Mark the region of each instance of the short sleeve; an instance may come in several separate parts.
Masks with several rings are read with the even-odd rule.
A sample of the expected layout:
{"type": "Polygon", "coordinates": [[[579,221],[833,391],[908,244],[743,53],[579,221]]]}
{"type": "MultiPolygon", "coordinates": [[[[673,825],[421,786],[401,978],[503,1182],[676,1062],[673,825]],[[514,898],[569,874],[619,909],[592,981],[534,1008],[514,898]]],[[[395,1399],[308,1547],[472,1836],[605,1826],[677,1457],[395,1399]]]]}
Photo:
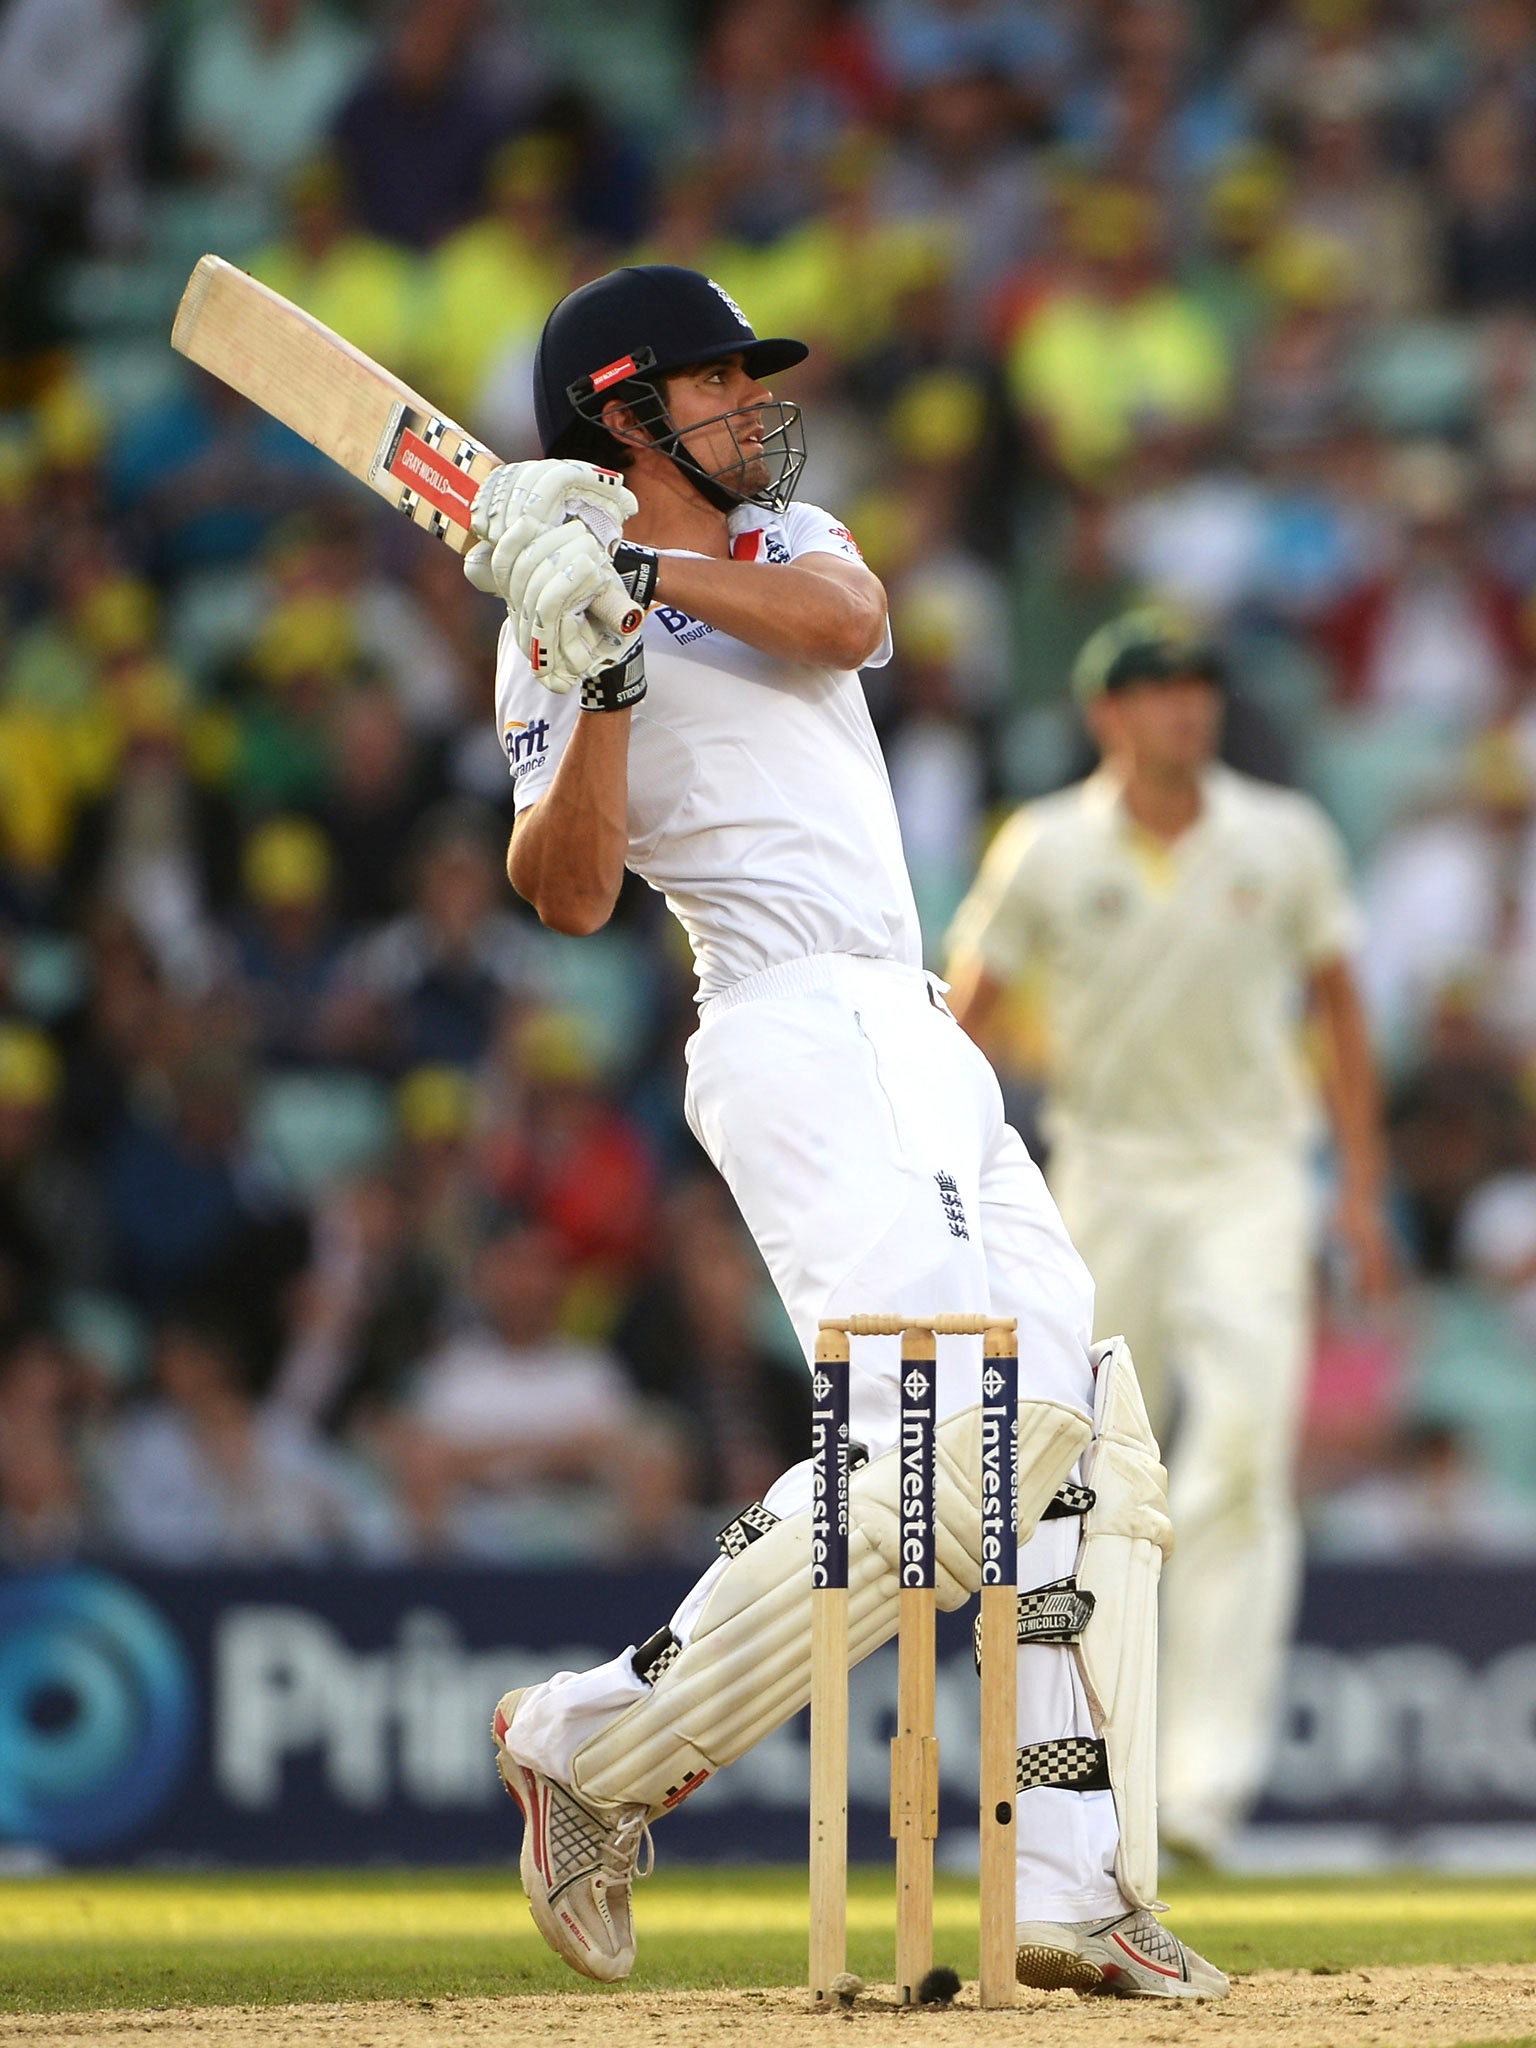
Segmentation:
{"type": "Polygon", "coordinates": [[[862,563],[862,553],[851,531],[823,509],[810,504],[790,504],[784,515],[784,524],[791,560],[808,553],[834,553],[862,563]]]}
{"type": "Polygon", "coordinates": [[[509,621],[503,626],[498,646],[495,699],[497,732],[513,783],[515,812],[520,814],[546,794],[580,714],[580,692],[554,693],[538,682],[516,642],[509,621]]]}
{"type": "Polygon", "coordinates": [[[954,964],[978,960],[990,978],[1005,983],[1015,979],[1034,961],[1039,949],[1035,871],[1039,862],[1033,857],[1039,841],[1039,824],[1032,807],[1024,807],[995,836],[971,889],[956,914],[946,939],[946,957],[954,964]]]}
{"type": "MultiPolygon", "coordinates": [[[[783,527],[791,561],[809,554],[832,554],[863,563],[862,553],[851,531],[822,508],[813,505],[792,503],[783,514],[783,527]]],[[[893,647],[888,620],[881,644],[863,665],[867,668],[883,667],[891,658],[893,647]]]]}
{"type": "Polygon", "coordinates": [[[1355,951],[1360,941],[1360,919],[1348,886],[1348,861],[1342,838],[1324,812],[1309,802],[1299,816],[1297,887],[1294,906],[1296,944],[1301,959],[1309,969],[1355,951]]]}

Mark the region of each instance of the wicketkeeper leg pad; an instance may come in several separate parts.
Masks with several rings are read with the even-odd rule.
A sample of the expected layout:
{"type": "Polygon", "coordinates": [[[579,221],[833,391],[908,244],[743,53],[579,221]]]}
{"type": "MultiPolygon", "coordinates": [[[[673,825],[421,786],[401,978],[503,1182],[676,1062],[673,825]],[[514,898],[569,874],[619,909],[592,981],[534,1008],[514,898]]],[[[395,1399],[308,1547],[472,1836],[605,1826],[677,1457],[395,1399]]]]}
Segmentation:
{"type": "Polygon", "coordinates": [[[1074,1648],[1106,1758],[1120,1831],[1115,1875],[1129,1905],[1152,1906],[1157,1887],[1156,1714],[1157,1682],[1157,1595],[1162,1563],[1173,1547],[1164,1472],[1125,1340],[1115,1338],[1096,1346],[1095,1432],[1083,1476],[1095,1499],[1084,1515],[1075,1585],[1094,1604],[1074,1648]]]}
{"type": "MultiPolygon", "coordinates": [[[[811,1618],[810,1513],[809,1508],[774,1524],[735,1552],[712,1590],[686,1645],[649,1661],[650,1691],[577,1752],[570,1768],[574,1790],[593,1799],[646,1802],[654,1819],[804,1706],[809,1698],[811,1618]]],[[[850,1483],[849,1603],[851,1663],[859,1662],[895,1634],[898,1616],[898,1452],[893,1450],[854,1471],[850,1483]]],[[[939,1422],[936,1432],[937,1605],[956,1609],[979,1589],[981,1573],[980,1469],[981,1409],[973,1406],[939,1422]]],[[[1090,1440],[1091,1426],[1082,1412],[1053,1401],[1020,1402],[1018,1493],[1021,1536],[1028,1534],[1090,1440]]]]}

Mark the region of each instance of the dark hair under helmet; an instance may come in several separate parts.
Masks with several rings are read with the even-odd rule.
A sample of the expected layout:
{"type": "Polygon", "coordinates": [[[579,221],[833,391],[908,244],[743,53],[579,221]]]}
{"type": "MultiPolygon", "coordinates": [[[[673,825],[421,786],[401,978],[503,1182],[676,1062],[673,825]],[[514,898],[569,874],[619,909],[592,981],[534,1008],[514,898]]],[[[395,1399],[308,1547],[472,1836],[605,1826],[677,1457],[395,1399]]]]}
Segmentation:
{"type": "Polygon", "coordinates": [[[762,417],[767,481],[751,490],[732,483],[746,460],[744,453],[720,472],[706,473],[680,440],[666,407],[663,379],[668,373],[739,352],[749,375],[760,379],[802,361],[810,351],[792,338],[758,338],[738,305],[723,288],[699,272],[668,264],[619,268],[567,295],[548,316],[538,345],[533,370],[535,412],[542,450],[549,455],[579,420],[601,427],[602,406],[615,396],[631,407],[644,430],[684,471],[709,501],[727,510],[747,501],[780,510],[792,495],[805,460],[799,408],[791,402],[771,400],[714,417],[731,421],[752,412],[762,417]]]}

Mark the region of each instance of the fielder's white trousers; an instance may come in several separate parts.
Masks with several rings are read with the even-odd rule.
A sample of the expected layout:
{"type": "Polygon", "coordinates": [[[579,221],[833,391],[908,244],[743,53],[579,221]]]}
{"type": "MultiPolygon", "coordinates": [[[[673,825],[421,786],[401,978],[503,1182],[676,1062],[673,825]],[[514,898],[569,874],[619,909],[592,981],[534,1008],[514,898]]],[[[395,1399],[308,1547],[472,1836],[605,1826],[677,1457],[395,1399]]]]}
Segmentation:
{"type": "MultiPolygon", "coordinates": [[[[1018,1315],[1021,1392],[1092,1409],[1092,1285],[1034,1162],[1004,1118],[998,1085],[986,1061],[913,968],[844,956],[817,956],[766,970],[709,1004],[687,1051],[689,1123],[733,1192],[810,1358],[820,1317],[848,1313],[997,1313],[1018,1315]]],[[[1019,1800],[1017,1911],[1019,1919],[1074,1920],[1125,1910],[1113,1873],[1118,1834],[1112,1794],[1035,1788],[1019,1800]]],[[[518,1754],[560,1778],[574,1753],[642,1690],[625,1657],[527,1696],[518,1714],[518,1754]]],[[[1033,1646],[1019,1651],[1019,1743],[1095,1732],[1070,1649],[1033,1646]]],[[[896,1442],[899,1339],[855,1342],[851,1381],[851,1431],[876,1457],[896,1442]]],[[[1081,1525],[1069,1517],[1044,1523],[1020,1549],[1019,1584],[1027,1590],[1073,1572],[1081,1525]]],[[[940,1341],[939,1413],[979,1401],[980,1339],[940,1341]]],[[[809,1466],[787,1471],[765,1497],[781,1517],[809,1504],[809,1466]]],[[[724,1560],[685,1598],[670,1626],[683,1642],[724,1560]]]]}
{"type": "Polygon", "coordinates": [[[1125,1147],[1075,1138],[1057,1143],[1050,1180],[1073,1240],[1095,1276],[1098,1335],[1124,1334],[1131,1347],[1154,1431],[1165,1448],[1176,1548],[1161,1577],[1158,1817],[1165,1837],[1219,1855],[1263,1788],[1299,1581],[1301,1545],[1293,1488],[1293,1467],[1309,1347],[1312,1208],[1304,1160],[1281,1147],[1229,1159],[1149,1160],[1125,1147]]]}

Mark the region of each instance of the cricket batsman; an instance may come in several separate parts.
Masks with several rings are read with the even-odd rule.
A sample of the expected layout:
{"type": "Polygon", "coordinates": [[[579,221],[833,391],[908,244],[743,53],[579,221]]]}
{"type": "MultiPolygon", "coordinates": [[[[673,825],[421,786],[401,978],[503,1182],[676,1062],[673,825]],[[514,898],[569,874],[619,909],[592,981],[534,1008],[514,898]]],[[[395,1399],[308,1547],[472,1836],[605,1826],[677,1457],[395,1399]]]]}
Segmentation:
{"type": "Polygon", "coordinates": [[[1004,990],[1029,969],[1043,974],[1051,1052],[1046,1114],[1052,1191],[1097,1287],[1097,1327],[1127,1334],[1158,1438],[1169,1442],[1170,1499],[1178,1549],[1162,1579],[1159,1819],[1164,1846],[1218,1860],[1261,1790],[1299,1577],[1300,1541],[1291,1476],[1309,1352],[1313,1231],[1309,1162],[1317,1124],[1299,1033],[1311,1021],[1339,1165],[1336,1223],[1366,1297],[1389,1289],[1393,1264],[1381,1210],[1383,1151],[1372,1052],[1348,957],[1355,931],[1338,834],[1311,799],[1239,775],[1216,763],[1226,678],[1219,652],[1177,611],[1149,606],[1100,629],[1083,648],[1072,679],[1103,760],[1089,780],[1020,810],[998,835],[950,932],[955,1015],[984,1041],[1004,990]]]}
{"type": "MultiPolygon", "coordinates": [[[[1227,1979],[1162,1928],[1155,1904],[1155,1586],[1167,1535],[1163,1475],[1124,1344],[1091,1347],[1092,1286],[1025,1146],[1004,1121],[996,1078],[926,972],[890,789],[857,672],[890,656],[885,593],[836,517],[793,498],[805,455],[799,411],[763,381],[807,355],[799,341],[761,338],[718,284],[680,267],[620,269],[574,291],[549,315],[533,368],[542,460],[500,468],[479,491],[467,575],[507,601],[496,685],[497,718],[516,791],[509,878],[550,927],[593,933],[611,914],[627,867],[663,894],[693,943],[700,1023],[688,1046],[687,1118],[738,1201],[810,1358],[820,1317],[856,1312],[1016,1314],[1022,1382],[1017,1972],[1025,1984],[1184,1999],[1224,1996],[1227,1979]]],[[[720,1556],[669,1619],[636,1617],[636,1642],[606,1664],[509,1693],[494,1716],[498,1769],[526,1819],[520,1871],[538,1927],[573,1969],[607,1982],[627,1976],[636,1952],[630,1892],[656,1819],[806,1703],[810,1687],[809,1462],[795,1466],[720,1532],[720,1556]]],[[[852,1382],[851,1601],[855,1661],[896,1632],[897,1344],[876,1339],[856,1350],[852,1382]]],[[[980,1584],[979,1343],[945,1342],[939,1364],[937,1508],[940,1604],[958,1608],[980,1584]]]]}

